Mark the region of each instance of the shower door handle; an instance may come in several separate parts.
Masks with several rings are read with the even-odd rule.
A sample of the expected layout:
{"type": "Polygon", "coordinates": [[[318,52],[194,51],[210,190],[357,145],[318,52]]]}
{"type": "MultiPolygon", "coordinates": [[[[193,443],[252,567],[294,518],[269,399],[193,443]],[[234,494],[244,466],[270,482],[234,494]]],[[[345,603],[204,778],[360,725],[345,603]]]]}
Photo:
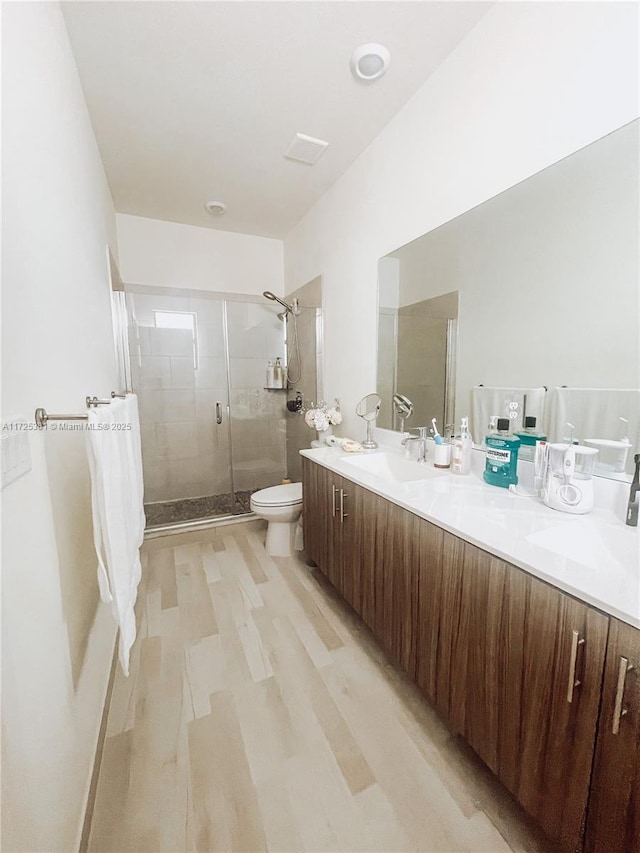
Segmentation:
{"type": "Polygon", "coordinates": [[[222,424],[222,405],[220,401],[216,402],[216,421],[218,425],[222,424]]]}

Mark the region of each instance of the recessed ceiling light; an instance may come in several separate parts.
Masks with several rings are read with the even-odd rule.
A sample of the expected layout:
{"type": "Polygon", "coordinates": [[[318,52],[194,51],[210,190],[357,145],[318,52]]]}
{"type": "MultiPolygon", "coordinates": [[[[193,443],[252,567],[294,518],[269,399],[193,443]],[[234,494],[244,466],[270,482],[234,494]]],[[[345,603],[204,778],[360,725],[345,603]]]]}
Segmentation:
{"type": "Polygon", "coordinates": [[[353,76],[359,81],[364,82],[371,82],[378,79],[384,75],[390,64],[391,58],[389,50],[381,44],[369,43],[359,46],[354,52],[350,61],[350,65],[353,76]]]}
{"type": "Polygon", "coordinates": [[[222,215],[227,211],[227,206],[224,202],[220,201],[207,201],[204,206],[205,210],[210,214],[216,216],[222,215]]]}

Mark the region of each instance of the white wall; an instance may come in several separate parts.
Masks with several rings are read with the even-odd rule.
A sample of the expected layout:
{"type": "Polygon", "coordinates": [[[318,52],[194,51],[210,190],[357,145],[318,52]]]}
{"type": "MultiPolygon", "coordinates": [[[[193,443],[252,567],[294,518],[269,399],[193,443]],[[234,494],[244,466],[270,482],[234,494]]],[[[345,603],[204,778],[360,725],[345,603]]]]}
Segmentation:
{"type": "Polygon", "coordinates": [[[120,272],[125,285],[146,285],[209,290],[218,292],[260,294],[267,289],[281,296],[284,291],[283,244],[280,240],[205,228],[122,214],[117,214],[120,272]]]}
{"type": "MultiPolygon", "coordinates": [[[[116,248],[113,208],[59,6],[51,3],[5,3],[2,7],[3,250],[2,265],[2,417],[22,415],[32,420],[35,407],[43,406],[54,412],[83,412],[85,394],[106,395],[115,385],[106,245],[116,248]]],[[[116,632],[106,607],[97,605],[95,553],[91,550],[91,523],[88,499],[88,477],[83,434],[66,434],[30,433],[33,470],[2,492],[2,849],[8,851],[69,851],[77,848],[116,632]]]]}
{"type": "Polygon", "coordinates": [[[638,113],[638,8],[636,3],[543,3],[497,3],[329,192],[315,206],[285,239],[285,279],[287,291],[317,275],[323,274],[324,350],[325,395],[341,397],[346,430],[361,436],[364,428],[352,412],[358,399],[376,386],[376,317],[377,259],[637,117],[638,113]]]}

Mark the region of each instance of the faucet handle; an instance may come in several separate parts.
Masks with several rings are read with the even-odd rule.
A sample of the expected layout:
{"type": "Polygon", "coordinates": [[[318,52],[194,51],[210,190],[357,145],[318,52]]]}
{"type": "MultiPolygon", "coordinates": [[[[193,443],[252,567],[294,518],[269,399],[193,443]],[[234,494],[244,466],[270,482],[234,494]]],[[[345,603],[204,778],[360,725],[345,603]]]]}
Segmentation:
{"type": "Polygon", "coordinates": [[[428,436],[427,427],[423,426],[418,427],[413,427],[409,432],[404,432],[402,442],[401,442],[403,446],[407,445],[409,441],[424,441],[426,446],[426,440],[428,436]]]}
{"type": "Polygon", "coordinates": [[[408,444],[409,442],[419,440],[424,438],[421,429],[423,428],[415,427],[403,433],[403,437],[401,443],[404,446],[408,444]]]}

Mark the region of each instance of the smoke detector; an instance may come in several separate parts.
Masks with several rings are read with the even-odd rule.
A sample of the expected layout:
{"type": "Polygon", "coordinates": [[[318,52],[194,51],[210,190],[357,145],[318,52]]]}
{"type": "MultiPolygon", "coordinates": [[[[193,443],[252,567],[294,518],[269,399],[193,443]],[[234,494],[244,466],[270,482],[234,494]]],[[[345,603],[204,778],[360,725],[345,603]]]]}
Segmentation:
{"type": "Polygon", "coordinates": [[[204,207],[207,212],[212,215],[215,216],[223,215],[227,211],[227,206],[224,202],[220,201],[209,201],[205,203],[204,207]]]}
{"type": "Polygon", "coordinates": [[[372,82],[382,77],[389,67],[391,60],[391,56],[389,50],[382,45],[374,43],[369,43],[360,46],[355,50],[351,58],[350,63],[352,73],[356,80],[363,82],[372,82]]]}
{"type": "Polygon", "coordinates": [[[309,136],[300,133],[296,133],[294,138],[284,154],[286,158],[309,165],[315,164],[328,146],[328,142],[309,136]]]}

